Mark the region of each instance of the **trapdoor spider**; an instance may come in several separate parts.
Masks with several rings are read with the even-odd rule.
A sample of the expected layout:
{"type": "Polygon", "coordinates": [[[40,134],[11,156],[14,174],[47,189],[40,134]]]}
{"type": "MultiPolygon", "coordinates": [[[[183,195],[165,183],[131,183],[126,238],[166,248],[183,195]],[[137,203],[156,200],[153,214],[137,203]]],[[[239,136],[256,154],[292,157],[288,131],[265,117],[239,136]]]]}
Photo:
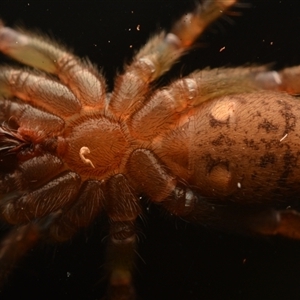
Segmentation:
{"type": "Polygon", "coordinates": [[[177,22],[168,34],[158,35],[151,39],[117,78],[113,92],[107,95],[103,76],[89,63],[81,61],[65,50],[41,39],[2,26],[0,30],[0,51],[33,69],[2,67],[0,71],[1,111],[0,154],[1,162],[1,202],[0,213],[2,220],[16,226],[3,241],[0,256],[2,281],[18,259],[41,237],[61,241],[71,238],[79,228],[88,226],[99,213],[106,212],[110,221],[110,227],[106,265],[109,283],[108,296],[114,299],[132,299],[135,294],[132,282],[133,257],[135,253],[136,239],[135,221],[142,213],[140,195],[160,205],[173,215],[231,231],[268,235],[280,234],[292,238],[300,238],[299,215],[295,210],[285,209],[299,193],[299,151],[298,120],[300,108],[292,94],[300,93],[297,84],[298,68],[288,68],[276,73],[264,67],[255,67],[198,71],[174,82],[163,89],[154,90],[155,83],[193,43],[208,25],[233,5],[234,1],[205,1],[194,11],[177,22]]]}

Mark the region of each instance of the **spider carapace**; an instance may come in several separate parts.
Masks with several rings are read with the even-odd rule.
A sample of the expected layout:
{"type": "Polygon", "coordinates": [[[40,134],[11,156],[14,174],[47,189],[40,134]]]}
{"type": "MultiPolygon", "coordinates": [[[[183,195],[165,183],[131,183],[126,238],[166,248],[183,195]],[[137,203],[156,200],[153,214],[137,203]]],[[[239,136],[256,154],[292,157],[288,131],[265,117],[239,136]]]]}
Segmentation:
{"type": "Polygon", "coordinates": [[[207,0],[177,21],[168,33],[162,32],[151,38],[116,79],[113,91],[107,94],[104,78],[91,63],[80,59],[52,41],[0,25],[0,51],[28,67],[24,68],[5,66],[0,68],[0,214],[2,221],[15,226],[2,243],[0,250],[0,281],[4,281],[18,259],[41,238],[59,241],[70,239],[79,228],[86,227],[102,212],[106,213],[110,222],[106,267],[109,286],[107,296],[112,299],[134,299],[135,292],[132,282],[133,267],[137,241],[136,232],[136,220],[143,212],[139,196],[144,196],[172,214],[192,221],[235,232],[274,235],[300,239],[300,214],[291,208],[300,190],[300,135],[300,106],[293,95],[299,93],[300,67],[287,68],[277,72],[260,67],[223,68],[197,71],[162,88],[155,89],[155,82],[187,51],[206,28],[235,4],[235,0],[207,0]]]}

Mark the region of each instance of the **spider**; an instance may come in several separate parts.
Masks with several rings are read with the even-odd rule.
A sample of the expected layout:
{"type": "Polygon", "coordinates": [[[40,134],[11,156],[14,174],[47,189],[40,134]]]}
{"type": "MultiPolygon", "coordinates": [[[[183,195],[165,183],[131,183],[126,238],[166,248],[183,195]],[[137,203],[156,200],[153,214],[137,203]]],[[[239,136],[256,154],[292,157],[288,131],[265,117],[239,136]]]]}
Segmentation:
{"type": "MultiPolygon", "coordinates": [[[[72,232],[68,232],[68,230],[73,230],[73,227],[77,225],[88,225],[88,224],[79,224],[79,217],[69,219],[76,219],[75,224],[72,224],[72,226],[65,225],[63,222],[66,222],[66,216],[67,211],[72,211],[71,207],[75,207],[70,204],[70,208],[68,204],[65,206],[59,203],[59,207],[41,216],[36,214],[39,213],[39,209],[35,206],[34,209],[33,217],[28,216],[31,212],[30,208],[25,208],[25,217],[22,218],[22,212],[18,210],[15,217],[15,221],[10,218],[14,218],[13,213],[11,212],[5,215],[5,213],[9,205],[18,199],[34,190],[40,191],[43,186],[48,187],[48,180],[53,175],[52,170],[49,170],[51,166],[56,166],[55,164],[57,161],[50,157],[45,160],[38,160],[43,154],[41,152],[59,153],[59,158],[61,158],[63,165],[59,170],[59,172],[54,174],[58,176],[63,176],[61,174],[64,174],[65,177],[58,177],[58,178],[63,178],[64,188],[59,191],[59,195],[65,194],[65,185],[68,179],[71,181],[71,188],[66,191],[71,191],[75,193],[77,188],[80,188],[78,181],[93,179],[94,181],[90,184],[95,184],[97,187],[98,181],[104,186],[100,185],[97,194],[98,198],[102,198],[101,195],[103,192],[107,196],[103,199],[104,204],[99,205],[101,208],[104,207],[112,222],[111,226],[117,230],[118,233],[118,224],[115,224],[121,221],[114,218],[120,218],[123,215],[115,210],[118,208],[117,205],[113,205],[111,212],[109,211],[110,203],[107,202],[106,197],[114,195],[114,188],[117,188],[118,185],[113,180],[121,180],[119,183],[121,185],[124,184],[120,190],[117,190],[116,194],[120,195],[122,194],[133,195],[136,193],[136,195],[145,194],[151,199],[159,203],[162,200],[162,206],[165,206],[173,214],[189,218],[190,214],[192,219],[197,218],[198,219],[197,210],[194,210],[192,206],[194,201],[196,205],[200,200],[204,202],[201,204],[208,205],[208,209],[215,209],[215,205],[221,214],[224,213],[224,218],[226,218],[227,209],[223,210],[221,205],[219,209],[218,203],[214,202],[221,199],[227,201],[227,197],[223,197],[224,195],[229,197],[227,194],[229,192],[230,198],[235,192],[231,192],[231,185],[223,184],[222,179],[225,178],[226,181],[228,178],[231,180],[231,173],[227,171],[230,169],[226,160],[218,160],[219,159],[209,158],[206,164],[209,165],[207,173],[212,176],[211,182],[208,182],[208,186],[216,189],[216,191],[211,194],[205,190],[206,187],[192,181],[184,172],[180,167],[173,164],[177,161],[172,154],[172,161],[167,160],[169,153],[160,151],[158,144],[160,143],[159,138],[158,141],[151,136],[152,132],[152,123],[147,133],[146,128],[143,123],[146,118],[143,114],[142,122],[139,121],[138,124],[143,124],[142,132],[139,132],[137,136],[134,135],[139,130],[139,126],[134,127],[134,122],[130,119],[131,113],[127,113],[122,110],[121,114],[118,114],[120,111],[119,109],[115,109],[114,113],[106,111],[108,119],[100,119],[103,114],[96,114],[94,111],[85,110],[88,117],[86,120],[81,116],[79,117],[79,121],[76,118],[77,111],[73,112],[72,108],[78,106],[78,103],[71,106],[66,107],[71,109],[71,113],[62,116],[64,120],[70,120],[71,124],[64,129],[65,136],[63,136],[63,140],[56,137],[58,136],[51,120],[51,125],[47,135],[54,134],[53,137],[48,140],[38,134],[33,135],[40,132],[37,132],[36,127],[33,133],[33,130],[30,131],[31,128],[29,128],[29,132],[25,132],[21,130],[25,128],[20,126],[18,117],[11,113],[4,113],[2,129],[2,142],[3,148],[1,149],[4,158],[5,157],[3,168],[7,174],[15,172],[15,167],[19,172],[21,167],[22,172],[25,167],[26,170],[26,162],[30,162],[30,168],[32,166],[34,167],[34,162],[37,161],[37,164],[51,162],[53,163],[49,164],[49,168],[44,169],[51,171],[49,175],[39,173],[38,181],[36,178],[32,179],[17,178],[20,179],[20,182],[13,182],[13,187],[15,189],[15,185],[17,183],[17,192],[14,190],[12,191],[12,186],[10,186],[10,181],[3,175],[3,191],[7,195],[3,196],[6,201],[4,201],[7,206],[3,211],[3,217],[8,223],[22,225],[28,221],[28,217],[31,220],[37,221],[34,224],[22,228],[35,230],[31,227],[38,226],[39,230],[46,231],[43,235],[47,235],[55,239],[65,239],[71,236],[72,232]],[[125,153],[126,163],[125,162],[122,170],[127,170],[120,173],[124,173],[129,179],[121,177],[118,175],[119,172],[114,172],[117,167],[113,166],[113,171],[111,171],[106,169],[109,163],[101,165],[100,159],[98,162],[97,156],[92,156],[93,152],[91,151],[92,147],[86,144],[90,141],[85,139],[85,136],[80,136],[82,129],[85,129],[84,127],[93,128],[93,120],[97,121],[97,126],[94,127],[98,134],[98,129],[99,122],[103,126],[101,128],[108,128],[107,131],[114,130],[112,137],[105,137],[105,141],[109,140],[109,138],[117,138],[108,145],[108,143],[102,146],[109,146],[109,150],[122,152],[114,152],[114,157],[119,157],[123,155],[123,152],[127,152],[122,149],[122,136],[119,133],[126,133],[126,130],[122,127],[122,130],[111,125],[116,125],[125,126],[129,120],[128,127],[135,129],[127,135],[134,137],[132,144],[130,146],[130,152],[127,157],[125,153]],[[139,170],[140,166],[143,166],[143,163],[151,158],[151,163],[143,168],[147,167],[147,172],[152,171],[151,166],[156,166],[157,164],[156,161],[162,161],[162,165],[167,165],[167,170],[164,169],[163,167],[162,172],[156,173],[154,168],[154,174],[153,179],[157,178],[159,173],[165,176],[168,174],[168,170],[174,171],[176,175],[175,178],[171,177],[164,177],[164,180],[159,180],[159,182],[168,182],[168,178],[172,187],[173,181],[176,181],[175,188],[171,188],[170,192],[161,191],[167,195],[163,196],[154,194],[159,191],[152,189],[149,181],[147,182],[147,179],[141,180],[143,173],[137,177],[134,175],[141,171],[139,170]],[[70,136],[78,134],[85,143],[76,148],[73,152],[73,148],[71,150],[65,150],[65,147],[72,146],[72,143],[66,145],[65,140],[70,136]],[[180,200],[182,198],[182,194],[185,200],[185,205],[182,208],[179,202],[178,210],[176,204],[174,206],[170,206],[168,204],[172,203],[170,199],[169,202],[166,200],[171,192],[175,194],[171,198],[180,200]],[[128,169],[134,167],[134,160],[130,160],[133,154],[137,154],[137,160],[140,154],[140,160],[136,169],[128,169]],[[146,183],[146,187],[140,188],[140,181],[146,183]],[[75,169],[78,174],[71,173],[68,171],[70,167],[72,170],[75,169]],[[63,232],[63,237],[57,233],[57,230],[67,231],[63,232]],[[101,172],[106,172],[107,177],[102,177],[101,172]],[[18,166],[14,165],[14,159],[18,160],[18,166]],[[130,188],[126,194],[124,191],[126,188],[130,188]],[[129,164],[131,166],[127,167],[127,161],[131,162],[129,164]],[[117,120],[110,124],[110,120],[117,120]],[[155,145],[152,147],[152,140],[155,145]],[[140,134],[145,135],[141,138],[140,134]],[[43,140],[47,141],[43,144],[43,140]],[[147,149],[145,151],[139,149],[147,149]],[[151,155],[153,151],[155,155],[151,155]],[[65,173],[61,173],[61,171],[65,171],[65,173]],[[227,187],[230,191],[226,190],[227,187]],[[112,215],[117,214],[113,217],[112,215]],[[78,174],[80,175],[80,180],[78,174]],[[117,147],[114,147],[117,144],[117,147]],[[64,151],[67,151],[67,154],[64,151]]],[[[253,74],[263,79],[255,81],[255,87],[250,86],[251,94],[252,95],[252,87],[256,94],[256,89],[260,89],[266,75],[273,75],[266,71],[258,68],[251,69],[250,71],[246,70],[246,76],[251,75],[246,87],[243,87],[242,92],[248,92],[248,83],[252,84],[251,79],[253,74]]],[[[3,81],[4,88],[2,90],[4,98],[2,103],[4,103],[5,107],[13,108],[12,102],[10,100],[13,97],[21,98],[22,101],[22,95],[7,90],[8,86],[10,88],[6,81],[8,77],[6,72],[10,72],[10,69],[2,69],[1,75],[5,77],[3,81]]],[[[170,129],[177,129],[172,127],[172,126],[176,124],[176,127],[183,126],[187,121],[184,118],[187,116],[191,119],[193,115],[190,116],[185,113],[194,111],[192,107],[195,106],[196,108],[199,106],[198,103],[192,105],[182,111],[174,113],[175,121],[170,121],[170,129]],[[178,114],[183,115],[183,119],[179,121],[176,121],[178,119],[178,114]]],[[[222,111],[218,109],[218,106],[211,110],[215,119],[211,121],[212,127],[215,126],[216,128],[222,127],[223,122],[225,124],[228,116],[225,115],[226,118],[223,119],[222,111]]],[[[262,128],[272,133],[276,131],[276,124],[270,124],[270,122],[263,122],[260,124],[262,128]]],[[[235,188],[238,191],[245,188],[247,182],[244,178],[238,178],[235,182],[235,188]]],[[[131,228],[132,224],[127,224],[122,218],[121,223],[121,236],[124,232],[132,233],[133,229],[131,228]]],[[[222,143],[232,143],[232,141],[226,140],[227,135],[218,136],[218,139],[213,140],[216,147],[221,145],[222,143]]],[[[275,163],[273,155],[263,157],[261,164],[263,169],[267,164],[275,163]]],[[[293,128],[286,127],[289,130],[282,135],[279,140],[280,143],[286,143],[293,128]]],[[[256,206],[254,204],[252,199],[249,199],[249,204],[251,207],[243,206],[243,207],[249,208],[254,217],[258,215],[256,214],[256,206]]],[[[206,75],[209,77],[212,73],[214,76],[223,78],[222,71],[206,73],[206,71],[201,72],[201,77],[206,75]]],[[[114,93],[109,100],[105,100],[103,105],[106,107],[108,105],[113,107],[114,102],[114,93]]],[[[141,108],[133,108],[135,117],[139,112],[144,112],[142,110],[143,107],[147,107],[147,104],[141,106],[141,108]]],[[[55,115],[57,112],[55,107],[46,106],[41,109],[49,110],[55,115]]],[[[234,204],[228,203],[226,202],[227,207],[230,208],[230,215],[234,212],[236,208],[234,204]]],[[[25,173],[23,175],[26,176],[35,176],[35,172],[40,170],[40,166],[34,170],[34,172],[29,174],[29,171],[24,171],[25,173]]],[[[291,192],[291,197],[295,195],[292,192],[296,192],[297,186],[287,186],[291,192]]],[[[128,272],[121,272],[121,280],[128,280],[128,272]]],[[[235,108],[232,107],[232,100],[228,103],[228,109],[230,112],[234,112],[235,108]]],[[[169,133],[163,134],[164,131],[160,129],[159,131],[163,134],[163,139],[171,137],[168,134],[169,133]]],[[[254,230],[255,232],[256,229],[245,223],[245,229],[254,230]]],[[[125,216],[128,217],[130,212],[134,212],[134,209],[131,206],[128,212],[125,213],[125,216]]],[[[25,246],[29,245],[29,237],[24,234],[25,240],[28,241],[24,244],[25,246]]],[[[8,241],[17,242],[13,239],[13,233],[8,237],[8,241]]],[[[264,213],[264,207],[259,205],[259,213],[264,213]]],[[[147,100],[150,104],[152,98],[151,94],[147,95],[147,100]]],[[[212,105],[216,103],[214,99],[202,105],[208,105],[209,102],[212,105]]],[[[295,216],[297,215],[289,211],[287,212],[287,216],[295,216]]],[[[283,232],[284,235],[290,235],[290,229],[283,232]]],[[[183,149],[183,145],[176,145],[176,149],[183,149]]],[[[97,208],[97,204],[93,207],[93,213],[97,214],[97,211],[94,209],[97,208]]],[[[45,76],[35,72],[32,76],[45,76]]],[[[293,158],[286,153],[286,160],[293,158]]],[[[272,95],[272,92],[266,92],[269,98],[272,95]]],[[[212,136],[212,133],[203,134],[203,136],[212,136]]],[[[59,184],[59,179],[50,182],[59,184]]],[[[29,102],[30,104],[33,96],[30,93],[29,102]]],[[[266,227],[266,234],[272,234],[266,227]]],[[[243,202],[245,198],[247,200],[248,195],[243,195],[243,202]]],[[[135,202],[128,202],[131,205],[132,203],[138,203],[138,197],[135,202]]],[[[45,121],[48,119],[43,116],[43,126],[45,121]]],[[[174,88],[176,86],[176,81],[170,88],[174,88]]],[[[39,108],[42,104],[37,103],[35,105],[39,108]]],[[[242,197],[237,196],[236,201],[238,201],[242,197]]],[[[118,166],[123,164],[114,161],[118,166]]],[[[116,233],[112,233],[112,237],[115,238],[116,233]]],[[[290,98],[280,94],[280,97],[290,98]]],[[[116,289],[114,292],[119,293],[119,289],[116,289]]],[[[13,102],[18,104],[19,99],[13,102]]],[[[168,122],[164,122],[163,126],[168,124],[168,122]]],[[[211,222],[211,217],[206,221],[211,222]]],[[[30,205],[30,201],[24,201],[30,205]]],[[[136,214],[140,213],[137,208],[136,214]]],[[[236,95],[237,92],[233,91],[233,94],[236,95]]],[[[220,215],[218,214],[218,220],[215,221],[218,222],[220,215]]],[[[159,107],[159,112],[161,110],[162,106],[159,107]]],[[[258,232],[261,232],[261,229],[259,227],[258,232]]],[[[109,253],[114,252],[112,250],[109,250],[109,253]]],[[[6,252],[6,255],[10,255],[9,252],[6,252]]],[[[239,71],[241,75],[244,71],[239,71]]],[[[85,99],[86,97],[76,97],[85,99]]],[[[107,153],[113,153],[113,152],[106,151],[107,153]]],[[[185,81],[189,84],[191,81],[185,81]]],[[[219,97],[220,95],[217,95],[213,97],[219,97]]],[[[98,111],[100,108],[96,105],[98,111]]],[[[288,115],[285,114],[285,117],[288,118],[288,115]]],[[[162,90],[162,94],[166,91],[162,90]]],[[[225,99],[222,103],[226,103],[225,99]]],[[[279,213],[281,217],[283,213],[279,213]]],[[[227,76],[226,70],[224,73],[227,76]]],[[[69,94],[64,90],[64,93],[69,94]]],[[[61,129],[56,129],[60,132],[61,129]]],[[[84,222],[89,223],[84,219],[84,222]]],[[[131,285],[128,285],[131,290],[131,285]]],[[[125,139],[127,143],[128,138],[125,139]]],[[[159,91],[157,92],[160,97],[159,91]]],[[[248,142],[252,145],[251,141],[248,142]]],[[[84,94],[86,96],[86,90],[84,94]]],[[[38,114],[34,114],[36,117],[38,114]]],[[[151,184],[153,183],[151,178],[151,184]]],[[[271,192],[266,189],[267,192],[271,192]]],[[[55,196],[55,199],[59,197],[55,196]]],[[[138,204],[135,204],[136,208],[138,204]]],[[[205,206],[201,206],[201,209],[205,206]]],[[[269,214],[266,215],[272,217],[269,214]]],[[[125,235],[126,238],[130,238],[125,235]]],[[[92,133],[88,132],[89,135],[92,133]]],[[[179,81],[177,83],[183,82],[179,81]]],[[[63,114],[64,114],[64,109],[63,109],[63,114]]],[[[44,128],[42,130],[39,128],[42,132],[44,128]]],[[[279,97],[279,94],[276,94],[279,97]]]]}

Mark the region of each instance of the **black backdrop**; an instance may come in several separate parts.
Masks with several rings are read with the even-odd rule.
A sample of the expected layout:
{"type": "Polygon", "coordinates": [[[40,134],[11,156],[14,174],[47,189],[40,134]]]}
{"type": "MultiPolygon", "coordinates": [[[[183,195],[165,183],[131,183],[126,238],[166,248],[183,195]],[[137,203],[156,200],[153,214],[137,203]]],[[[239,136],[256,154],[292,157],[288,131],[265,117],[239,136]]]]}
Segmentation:
{"type": "MultiPolygon", "coordinates": [[[[139,257],[137,261],[136,282],[137,289],[142,299],[298,299],[300,292],[300,243],[279,238],[255,239],[216,232],[205,228],[199,228],[179,220],[175,220],[158,211],[154,206],[150,206],[140,239],[139,257]]],[[[87,56],[104,70],[110,87],[116,71],[121,71],[124,61],[129,61],[133,54],[147,39],[148,35],[162,28],[168,28],[175,17],[186,11],[195,1],[145,1],[110,0],[87,3],[76,1],[9,1],[1,0],[0,5],[0,16],[8,25],[23,24],[28,28],[39,29],[57,38],[74,49],[75,53],[81,56],[87,56]]],[[[278,68],[291,65],[300,64],[300,16],[300,1],[294,0],[246,0],[242,3],[250,4],[248,8],[238,9],[243,13],[241,17],[232,18],[233,24],[221,21],[209,31],[199,43],[199,47],[195,49],[171,72],[170,76],[175,77],[203,67],[235,66],[247,63],[273,63],[278,68]],[[226,50],[219,51],[224,45],[226,50]]],[[[104,286],[101,280],[101,270],[104,254],[104,226],[100,220],[91,229],[64,245],[42,245],[31,251],[17,267],[14,274],[0,293],[0,299],[17,299],[21,294],[23,298],[38,299],[53,299],[59,297],[66,299],[99,299],[104,293],[104,286]]]]}

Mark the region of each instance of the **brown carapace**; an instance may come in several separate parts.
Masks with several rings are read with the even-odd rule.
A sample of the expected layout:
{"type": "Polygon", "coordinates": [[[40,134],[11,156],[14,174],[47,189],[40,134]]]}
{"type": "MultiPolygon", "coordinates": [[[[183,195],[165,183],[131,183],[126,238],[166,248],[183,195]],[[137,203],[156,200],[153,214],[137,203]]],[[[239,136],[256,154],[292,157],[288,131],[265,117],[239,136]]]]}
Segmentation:
{"type": "Polygon", "coordinates": [[[108,297],[112,299],[134,299],[135,293],[132,281],[133,265],[137,239],[135,224],[142,211],[140,195],[158,204],[172,214],[217,228],[236,232],[269,235],[278,235],[300,239],[300,214],[291,208],[300,191],[300,106],[293,95],[299,94],[300,67],[288,68],[278,72],[262,67],[202,70],[180,79],[163,88],[154,89],[152,83],[163,75],[191,46],[208,25],[235,4],[235,0],[207,0],[193,12],[185,15],[174,25],[169,33],[162,32],[149,40],[117,78],[112,93],[107,93],[104,78],[91,64],[76,57],[60,46],[43,38],[0,26],[0,51],[27,66],[27,68],[0,67],[0,218],[15,227],[3,241],[0,250],[0,281],[4,280],[19,258],[41,238],[59,241],[70,239],[80,228],[88,226],[102,211],[108,215],[110,225],[107,254],[108,297]]]}

